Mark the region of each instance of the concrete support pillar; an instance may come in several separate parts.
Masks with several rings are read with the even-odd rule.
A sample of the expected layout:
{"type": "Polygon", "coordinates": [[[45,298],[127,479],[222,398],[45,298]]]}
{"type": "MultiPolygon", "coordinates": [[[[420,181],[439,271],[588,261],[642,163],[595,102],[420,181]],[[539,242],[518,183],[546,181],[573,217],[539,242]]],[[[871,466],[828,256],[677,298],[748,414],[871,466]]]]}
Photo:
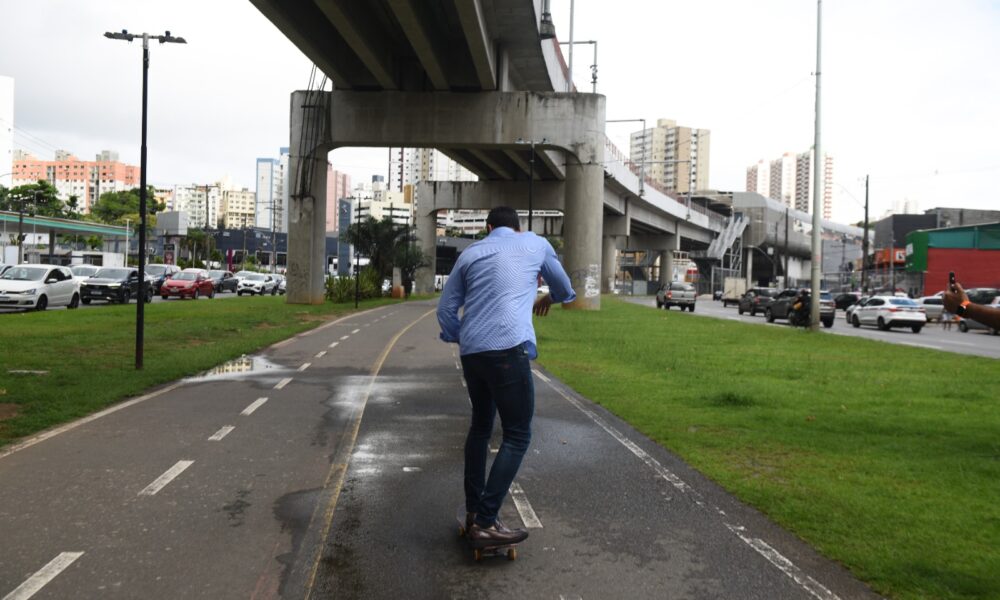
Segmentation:
{"type": "Polygon", "coordinates": [[[566,169],[566,211],[564,217],[564,233],[565,243],[564,265],[578,298],[568,307],[596,311],[600,308],[603,208],[603,194],[604,174],[601,164],[582,164],[569,160],[566,169]]]}
{"type": "Polygon", "coordinates": [[[614,288],[615,280],[617,275],[616,262],[617,255],[616,240],[615,236],[603,235],[602,258],[602,267],[601,271],[602,275],[602,293],[612,293],[614,288]]]}
{"type": "Polygon", "coordinates": [[[666,250],[660,250],[660,267],[659,282],[662,284],[671,282],[673,278],[673,255],[672,251],[666,250]]]}
{"type": "Polygon", "coordinates": [[[746,288],[754,287],[753,276],[753,249],[748,247],[746,250],[747,255],[746,258],[746,288]]]}
{"type": "Polygon", "coordinates": [[[307,99],[307,93],[299,91],[291,95],[291,133],[289,163],[289,175],[286,185],[290,186],[288,214],[287,302],[295,304],[321,304],[325,300],[327,160],[329,148],[322,140],[325,128],[316,122],[325,120],[327,112],[323,106],[323,99],[317,99],[315,93],[307,99]]]}
{"type": "Polygon", "coordinates": [[[436,246],[436,213],[428,214],[418,214],[415,220],[419,247],[426,261],[427,266],[416,269],[413,293],[420,294],[429,294],[435,292],[436,246]]]}

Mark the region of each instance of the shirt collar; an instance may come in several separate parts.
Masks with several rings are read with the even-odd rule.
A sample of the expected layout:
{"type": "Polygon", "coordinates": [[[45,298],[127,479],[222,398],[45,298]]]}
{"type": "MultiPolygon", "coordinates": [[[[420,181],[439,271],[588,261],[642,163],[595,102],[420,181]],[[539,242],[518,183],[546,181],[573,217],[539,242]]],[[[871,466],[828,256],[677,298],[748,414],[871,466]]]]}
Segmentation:
{"type": "Polygon", "coordinates": [[[518,233],[511,228],[505,226],[501,226],[493,229],[493,230],[488,237],[509,237],[517,234],[518,233]]]}

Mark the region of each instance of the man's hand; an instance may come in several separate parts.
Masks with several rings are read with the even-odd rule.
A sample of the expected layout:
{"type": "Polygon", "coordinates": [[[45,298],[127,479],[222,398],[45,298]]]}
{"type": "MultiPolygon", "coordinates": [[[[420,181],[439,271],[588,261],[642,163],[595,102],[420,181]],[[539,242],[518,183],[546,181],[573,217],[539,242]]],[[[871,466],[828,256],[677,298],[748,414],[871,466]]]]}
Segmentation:
{"type": "Polygon", "coordinates": [[[550,294],[545,294],[534,301],[533,310],[534,314],[538,316],[547,316],[549,309],[553,302],[550,294]]]}
{"type": "Polygon", "coordinates": [[[968,301],[969,299],[963,288],[956,282],[954,285],[954,291],[946,291],[943,297],[943,302],[946,310],[949,312],[954,314],[962,303],[968,301]]]}

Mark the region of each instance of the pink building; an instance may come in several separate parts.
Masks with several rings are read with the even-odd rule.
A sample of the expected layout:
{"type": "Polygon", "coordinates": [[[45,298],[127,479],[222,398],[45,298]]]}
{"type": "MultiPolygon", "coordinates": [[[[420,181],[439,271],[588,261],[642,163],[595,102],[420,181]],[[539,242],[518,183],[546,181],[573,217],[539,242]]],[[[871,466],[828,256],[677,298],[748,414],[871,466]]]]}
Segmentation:
{"type": "Polygon", "coordinates": [[[12,181],[13,186],[36,183],[40,180],[46,180],[56,188],[60,199],[66,201],[71,196],[77,196],[81,212],[88,213],[100,194],[111,191],[123,191],[138,187],[140,179],[139,167],[119,162],[117,153],[106,151],[97,156],[95,161],[81,161],[71,154],[58,150],[53,161],[40,160],[26,152],[17,152],[12,163],[13,170],[12,181]]]}
{"type": "Polygon", "coordinates": [[[348,174],[337,171],[328,162],[327,181],[326,216],[326,232],[339,231],[338,224],[338,207],[337,203],[339,199],[345,198],[351,196],[351,182],[348,174]]]}

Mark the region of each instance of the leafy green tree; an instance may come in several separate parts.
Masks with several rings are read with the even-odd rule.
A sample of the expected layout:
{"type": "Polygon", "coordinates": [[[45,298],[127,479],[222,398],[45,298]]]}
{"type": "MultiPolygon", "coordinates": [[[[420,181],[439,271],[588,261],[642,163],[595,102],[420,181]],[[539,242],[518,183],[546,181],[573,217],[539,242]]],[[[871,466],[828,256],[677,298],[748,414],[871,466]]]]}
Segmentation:
{"type": "Polygon", "coordinates": [[[398,245],[406,234],[406,229],[398,226],[388,217],[379,220],[369,217],[359,223],[352,223],[347,231],[349,242],[354,245],[360,254],[369,258],[369,264],[380,277],[384,278],[391,277],[393,265],[396,255],[398,245]]]}
{"type": "MultiPolygon", "coordinates": [[[[98,200],[91,208],[91,215],[100,222],[117,225],[124,225],[127,220],[133,223],[139,223],[140,191],[139,187],[124,191],[114,191],[102,193],[98,200]]],[[[155,227],[155,213],[160,212],[165,209],[165,204],[155,201],[151,186],[147,195],[147,228],[155,227]]]]}
{"type": "Polygon", "coordinates": [[[23,208],[27,212],[41,216],[56,217],[64,217],[68,216],[64,203],[58,197],[58,193],[55,187],[47,181],[40,179],[37,183],[18,186],[7,191],[0,202],[0,210],[17,211],[23,208]]]}

